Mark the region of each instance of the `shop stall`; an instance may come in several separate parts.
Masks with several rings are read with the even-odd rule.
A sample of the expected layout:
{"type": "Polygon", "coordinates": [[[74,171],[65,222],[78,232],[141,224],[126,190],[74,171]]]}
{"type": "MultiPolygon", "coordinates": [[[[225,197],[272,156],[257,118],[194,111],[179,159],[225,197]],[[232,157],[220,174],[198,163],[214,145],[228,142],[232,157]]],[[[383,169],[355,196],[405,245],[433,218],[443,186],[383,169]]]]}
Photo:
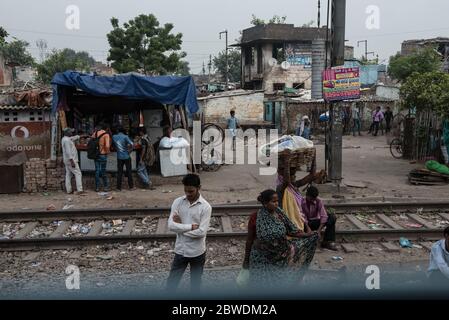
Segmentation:
{"type": "MultiPolygon", "coordinates": [[[[152,142],[157,146],[163,134],[164,126],[188,128],[188,119],[198,111],[195,86],[192,77],[183,77],[165,76],[151,77],[133,73],[107,77],[83,74],[76,72],[68,71],[55,75],[52,81],[53,89],[53,98],[52,113],[57,114],[61,128],[68,127],[73,127],[79,135],[94,133],[96,125],[100,123],[106,123],[112,133],[117,127],[124,127],[135,144],[135,148],[131,154],[133,170],[137,167],[140,147],[138,143],[138,127],[145,126],[152,142]]],[[[87,159],[87,141],[82,140],[77,146],[80,157],[80,166],[83,171],[94,171],[94,161],[87,159]]],[[[107,171],[112,172],[117,171],[116,154],[113,152],[108,155],[108,162],[107,171]]],[[[56,142],[52,147],[57,148],[56,142]]]]}

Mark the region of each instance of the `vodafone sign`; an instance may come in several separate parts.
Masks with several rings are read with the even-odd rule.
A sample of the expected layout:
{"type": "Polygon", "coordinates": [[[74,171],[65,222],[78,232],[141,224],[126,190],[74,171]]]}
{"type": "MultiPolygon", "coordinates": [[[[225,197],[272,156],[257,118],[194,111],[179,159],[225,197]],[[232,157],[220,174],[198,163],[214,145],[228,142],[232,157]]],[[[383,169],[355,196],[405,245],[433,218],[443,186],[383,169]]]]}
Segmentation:
{"type": "Polygon", "coordinates": [[[28,129],[24,126],[15,126],[11,131],[11,137],[14,138],[22,138],[26,139],[29,138],[30,134],[28,129]],[[22,132],[22,135],[17,135],[18,130],[20,132],[22,132]]]}
{"type": "Polygon", "coordinates": [[[14,122],[10,123],[0,123],[0,160],[6,160],[18,153],[25,152],[28,158],[37,158],[46,159],[50,157],[51,133],[51,122],[14,122]]]}

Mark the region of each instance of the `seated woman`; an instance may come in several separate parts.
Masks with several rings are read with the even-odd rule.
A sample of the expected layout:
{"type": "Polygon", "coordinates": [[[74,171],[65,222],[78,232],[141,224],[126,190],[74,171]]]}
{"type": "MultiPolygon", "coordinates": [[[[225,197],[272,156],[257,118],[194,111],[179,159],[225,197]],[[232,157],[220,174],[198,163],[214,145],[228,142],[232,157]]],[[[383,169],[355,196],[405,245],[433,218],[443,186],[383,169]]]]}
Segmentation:
{"type": "Polygon", "coordinates": [[[276,191],[272,190],[266,190],[259,195],[258,200],[264,207],[251,216],[248,226],[248,236],[246,244],[245,257],[243,268],[250,270],[250,286],[256,286],[260,285],[280,288],[297,285],[302,278],[313,258],[317,246],[318,236],[317,232],[303,232],[298,229],[278,206],[278,197],[276,191]]]}

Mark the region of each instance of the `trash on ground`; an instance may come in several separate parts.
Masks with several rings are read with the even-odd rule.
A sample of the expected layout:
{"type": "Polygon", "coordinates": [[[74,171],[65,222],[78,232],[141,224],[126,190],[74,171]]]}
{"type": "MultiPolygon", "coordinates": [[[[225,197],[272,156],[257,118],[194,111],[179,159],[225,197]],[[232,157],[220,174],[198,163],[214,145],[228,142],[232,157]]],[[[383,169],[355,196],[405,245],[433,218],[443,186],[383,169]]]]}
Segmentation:
{"type": "Polygon", "coordinates": [[[110,194],[107,192],[99,192],[98,195],[104,197],[108,196],[110,194]]]}
{"type": "Polygon", "coordinates": [[[81,226],[80,231],[82,234],[88,234],[90,230],[90,228],[85,226],[81,226]]]}
{"type": "Polygon", "coordinates": [[[48,211],[52,211],[56,210],[56,206],[54,204],[50,204],[47,208],[46,210],[48,211]]]}
{"type": "Polygon", "coordinates": [[[406,223],[406,227],[413,228],[418,228],[416,229],[423,228],[423,225],[411,223],[407,224],[406,223]]]}
{"type": "Polygon", "coordinates": [[[120,219],[116,220],[113,220],[113,225],[116,226],[124,224],[122,223],[124,222],[120,219]]]}
{"type": "Polygon", "coordinates": [[[105,199],[107,200],[113,200],[114,198],[115,197],[111,196],[107,198],[105,199]]]}
{"type": "Polygon", "coordinates": [[[75,207],[73,206],[75,205],[66,205],[61,209],[64,210],[68,210],[75,207]]]}
{"type": "Polygon", "coordinates": [[[344,259],[342,257],[338,256],[334,256],[333,258],[332,256],[332,260],[337,261],[341,261],[344,259]]]}
{"type": "Polygon", "coordinates": [[[400,238],[399,242],[402,248],[411,248],[413,247],[411,241],[405,238],[400,238]]]}

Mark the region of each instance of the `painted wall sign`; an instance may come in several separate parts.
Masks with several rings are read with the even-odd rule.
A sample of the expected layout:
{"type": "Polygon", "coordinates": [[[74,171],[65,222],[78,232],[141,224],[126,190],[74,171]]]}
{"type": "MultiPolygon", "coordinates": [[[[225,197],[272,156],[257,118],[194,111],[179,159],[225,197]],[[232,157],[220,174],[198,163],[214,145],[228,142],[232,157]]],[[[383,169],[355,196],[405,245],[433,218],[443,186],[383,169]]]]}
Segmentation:
{"type": "Polygon", "coordinates": [[[0,160],[7,160],[16,154],[24,151],[29,159],[36,158],[46,159],[50,157],[50,138],[51,122],[22,122],[0,123],[0,160]]]}
{"type": "Polygon", "coordinates": [[[308,51],[306,51],[303,45],[299,44],[286,44],[285,49],[285,51],[286,61],[295,66],[302,66],[305,68],[311,68],[312,66],[312,53],[308,51]]]}

